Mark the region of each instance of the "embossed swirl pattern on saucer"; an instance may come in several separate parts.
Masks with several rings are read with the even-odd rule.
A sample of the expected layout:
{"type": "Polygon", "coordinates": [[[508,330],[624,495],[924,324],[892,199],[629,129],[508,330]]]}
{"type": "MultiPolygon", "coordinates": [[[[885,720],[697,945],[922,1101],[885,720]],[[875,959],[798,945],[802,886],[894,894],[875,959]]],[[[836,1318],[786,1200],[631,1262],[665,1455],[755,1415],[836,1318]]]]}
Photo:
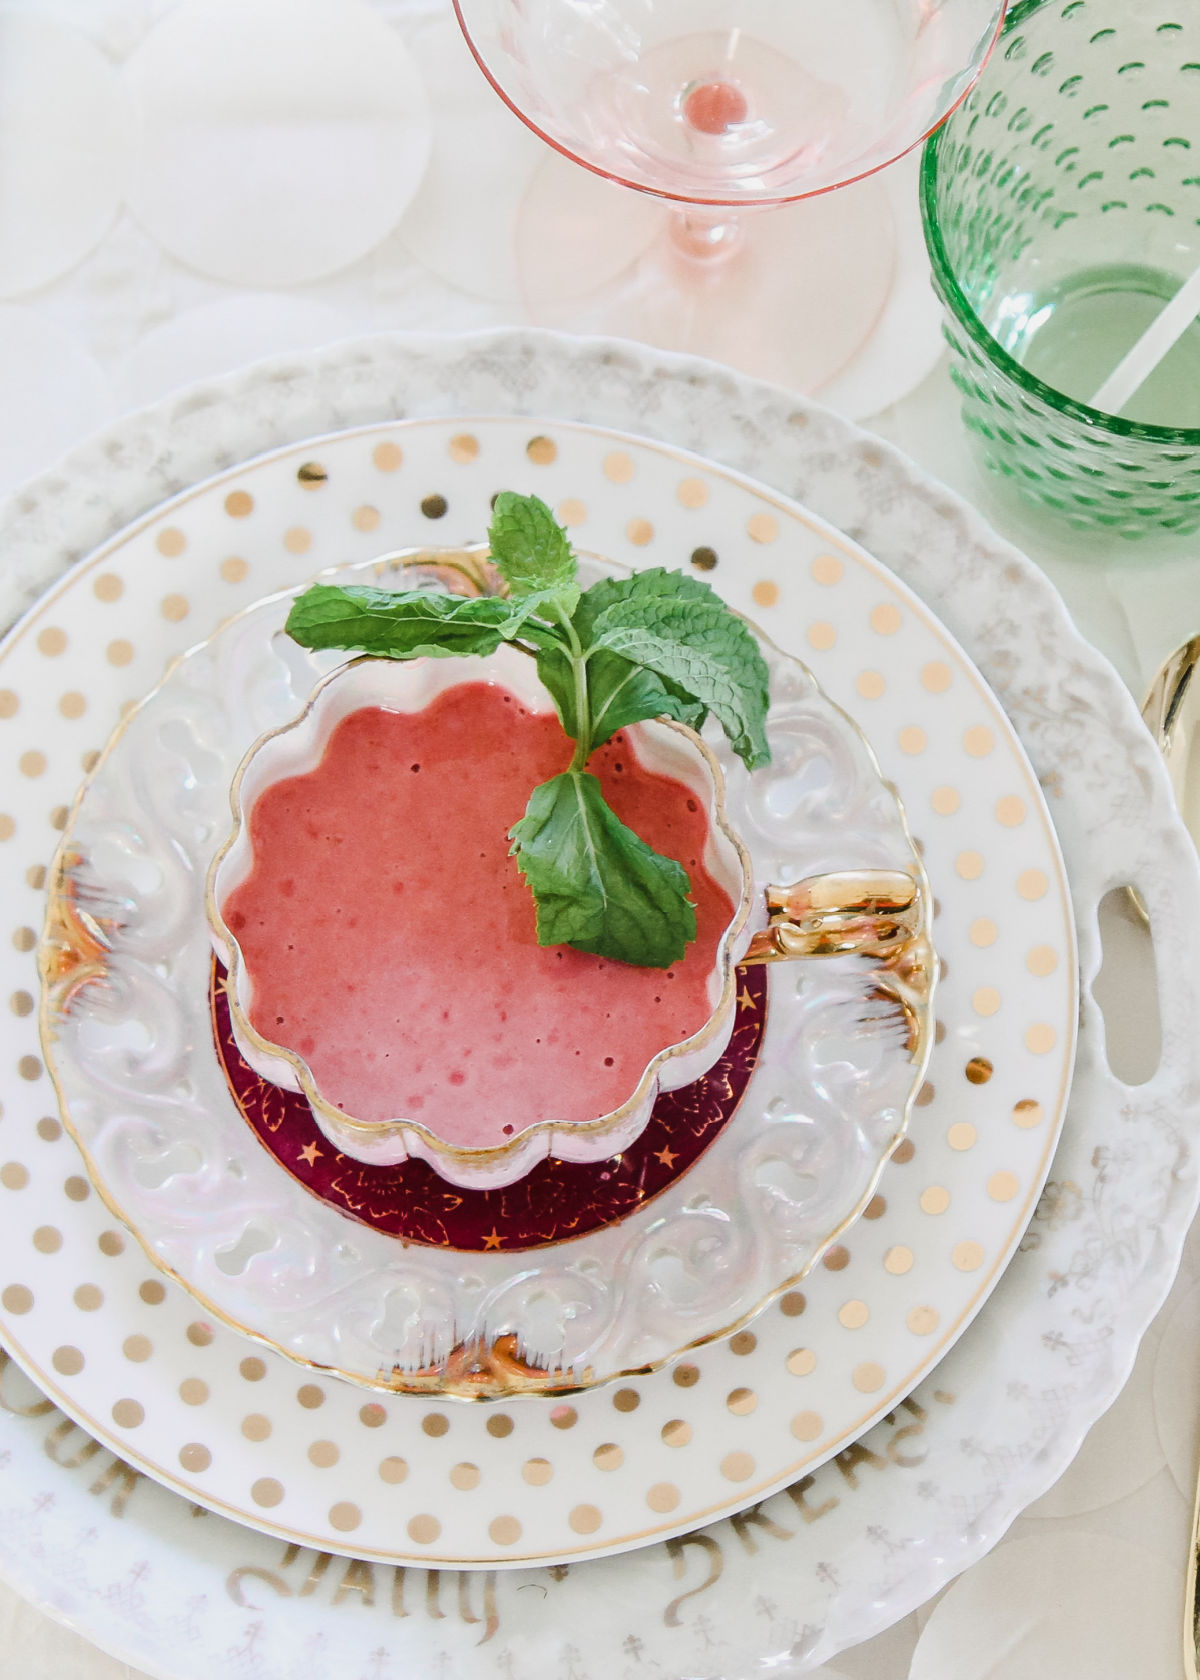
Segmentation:
{"type": "Polygon", "coordinates": [[[593,427],[463,420],[388,425],[274,456],[205,486],[124,534],[71,574],[11,636],[0,659],[0,708],[13,802],[0,819],[0,863],[13,922],[3,958],[11,1003],[0,1037],[14,1079],[6,1096],[0,1289],[4,1334],[51,1393],[126,1458],[197,1499],[274,1533],[368,1556],[471,1564],[598,1554],[693,1526],[801,1475],[888,1410],[946,1348],[980,1303],[1018,1237],[1051,1156],[1070,1070],[1075,1000],[1072,931],[1056,845],[1036,785],[999,706],[936,620],[882,568],[797,506],[692,457],[593,427]],[[696,566],[777,640],[803,654],[828,692],[859,720],[908,807],[940,900],[936,942],[949,967],[939,992],[940,1040],[907,1138],[878,1202],[807,1280],[745,1330],[656,1374],[560,1401],[524,1398],[500,1409],[363,1393],[286,1361],[203,1317],[185,1292],[160,1280],[68,1160],[34,1030],[35,950],[47,862],[80,776],[126,706],[158,681],[164,661],[201,639],[227,614],[314,571],[324,556],[365,557],[393,541],[464,541],[484,526],[489,494],[514,481],[540,490],[582,545],[626,560],[696,566]]]}

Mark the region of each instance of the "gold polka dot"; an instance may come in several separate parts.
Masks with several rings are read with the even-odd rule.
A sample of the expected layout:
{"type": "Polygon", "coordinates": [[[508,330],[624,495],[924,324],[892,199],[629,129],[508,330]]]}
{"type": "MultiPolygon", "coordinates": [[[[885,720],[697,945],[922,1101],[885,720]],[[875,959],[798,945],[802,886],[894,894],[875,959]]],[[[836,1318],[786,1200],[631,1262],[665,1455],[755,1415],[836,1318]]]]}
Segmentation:
{"type": "Polygon", "coordinates": [[[836,585],[842,578],[844,571],[843,562],[834,555],[820,555],[812,563],[810,569],[811,576],[817,584],[828,587],[836,585]]]}
{"type": "Polygon", "coordinates": [[[454,1487],[463,1491],[470,1491],[478,1486],[481,1478],[479,1467],[473,1463],[463,1461],[453,1466],[449,1474],[449,1479],[454,1487]]]}
{"type": "Polygon", "coordinates": [[[15,820],[9,814],[0,814],[0,840],[6,841],[12,838],[16,830],[15,820]]]}
{"type": "Polygon", "coordinates": [[[381,1461],[378,1472],[381,1480],[390,1485],[395,1485],[404,1481],[408,1473],[408,1467],[406,1462],[402,1457],[394,1456],[388,1456],[381,1461]]]}
{"type": "Polygon", "coordinates": [[[209,1388],[207,1383],[200,1378],[190,1377],[182,1381],[179,1386],[179,1396],[186,1405],[196,1406],[206,1403],[209,1397],[209,1388]]]}
{"type": "Polygon", "coordinates": [[[631,456],[623,451],[612,451],[604,458],[603,469],[606,476],[612,483],[621,484],[629,482],[635,474],[635,464],[631,456]]]}
{"type": "Polygon", "coordinates": [[[780,592],[778,584],[770,580],[760,580],[753,585],[751,592],[755,604],[764,608],[772,608],[778,603],[780,592]]]}
{"type": "Polygon", "coordinates": [[[942,661],[931,661],[923,667],[921,674],[922,685],[929,693],[940,694],[945,692],[951,687],[952,675],[950,667],[942,661]]]}
{"type": "Polygon", "coordinates": [[[271,1436],[272,1426],[270,1419],[261,1413],[251,1413],[244,1417],[241,1424],[241,1432],[249,1440],[253,1442],[262,1442],[271,1436]]]}
{"type": "Polygon", "coordinates": [[[423,1513],[412,1517],[407,1524],[408,1535],[417,1544],[430,1544],[436,1541],[441,1533],[441,1525],[438,1519],[431,1514],[423,1513]]]}
{"type": "Polygon", "coordinates": [[[558,448],[553,439],[543,435],[538,435],[529,440],[526,446],[526,455],[534,465],[544,466],[552,464],[556,461],[558,454],[558,448]]]}
{"type": "Polygon", "coordinates": [[[36,750],[29,750],[21,755],[18,762],[21,773],[29,778],[37,778],[44,774],[47,767],[47,759],[45,754],[36,750]]]}
{"type": "Polygon", "coordinates": [[[31,1291],[24,1285],[8,1285],[0,1295],[0,1302],[5,1310],[15,1315],[25,1314],[32,1308],[34,1299],[31,1291]]]}
{"type": "Polygon", "coordinates": [[[725,1455],[720,1462],[720,1473],[727,1481],[742,1482],[748,1480],[755,1472],[755,1460],[749,1453],[742,1451],[734,1451],[725,1455]]]}
{"type": "Polygon", "coordinates": [[[991,918],[981,917],[972,922],[969,929],[969,935],[972,945],[981,948],[987,948],[994,944],[998,936],[998,926],[991,918]]]}
{"type": "Polygon", "coordinates": [[[83,716],[86,710],[87,703],[84,695],[76,691],[69,691],[60,698],[58,708],[63,717],[73,720],[83,716]]]}
{"type": "Polygon", "coordinates": [[[63,805],[54,808],[50,815],[50,822],[52,827],[60,831],[65,829],[69,816],[69,807],[63,805]]]}
{"type": "Polygon", "coordinates": [[[109,663],[116,667],[128,666],[134,658],[134,649],[132,643],[125,639],[119,638],[109,642],[106,651],[106,656],[109,663]]]}
{"type": "Polygon", "coordinates": [[[210,1450],[201,1443],[188,1443],[180,1449],[178,1456],[179,1462],[184,1469],[193,1473],[203,1472],[211,1466],[212,1458],[210,1450]]]}
{"type": "Polygon", "coordinates": [[[436,493],[424,496],[421,501],[420,506],[422,514],[430,520],[436,520],[444,517],[449,508],[446,496],[436,493]]]}
{"type": "Polygon", "coordinates": [[[612,1402],[615,1409],[623,1413],[629,1413],[637,1409],[640,1402],[640,1395],[637,1390],[630,1388],[621,1388],[614,1393],[612,1402]]]}
{"type": "Polygon", "coordinates": [[[791,1419],[790,1430],[796,1439],[805,1442],[810,1442],[816,1439],[822,1434],[824,1426],[821,1416],[813,1411],[806,1410],[798,1413],[791,1419]]]}
{"type": "Polygon", "coordinates": [[[685,1446],[691,1441],[693,1433],[692,1427],[685,1419],[672,1419],[662,1426],[660,1433],[661,1440],[668,1448],[681,1448],[685,1446]]]}
{"type": "Polygon", "coordinates": [[[868,1306],[865,1302],[857,1299],[853,1299],[844,1303],[837,1313],[839,1321],[846,1329],[858,1329],[867,1323],[870,1315],[868,1306]]]}
{"type": "Polygon", "coordinates": [[[892,603],[881,603],[871,611],[869,623],[873,631],[880,635],[891,636],[899,631],[903,621],[900,609],[892,603]]]}
{"type": "Polygon", "coordinates": [[[60,1231],[54,1226],[39,1226],[33,1234],[32,1241],[34,1248],[42,1253],[48,1254],[56,1252],[61,1248],[63,1239],[60,1231]]]}
{"type": "Polygon", "coordinates": [[[770,544],[777,540],[779,532],[778,521],[770,514],[763,511],[751,515],[747,522],[747,533],[754,542],[764,545],[770,544]]]}
{"type": "Polygon", "coordinates": [[[186,618],[190,609],[187,598],[180,594],[169,594],[161,601],[160,610],[163,617],[170,622],[179,622],[186,618]]]}
{"type": "Polygon", "coordinates": [[[312,532],[306,528],[299,526],[293,526],[286,531],[283,538],[283,543],[288,552],[298,555],[308,551],[312,543],[312,532]]]}
{"type": "Polygon", "coordinates": [[[550,1421],[553,1427],[559,1430],[566,1430],[574,1427],[579,1418],[575,1409],[568,1405],[557,1405],[550,1411],[550,1421]]]}
{"type": "Polygon", "coordinates": [[[798,1317],[804,1313],[807,1303],[805,1295],[799,1291],[789,1291],[782,1296],[778,1303],[781,1313],[788,1317],[798,1317]]]}
{"type": "Polygon", "coordinates": [[[837,631],[831,623],[819,621],[809,625],[807,635],[810,646],[817,651],[827,651],[833,648],[837,639],[837,631]]]}
{"type": "Polygon", "coordinates": [[[986,1057],[974,1057],[969,1060],[964,1070],[967,1080],[971,1083],[977,1085],[986,1084],[991,1078],[994,1071],[992,1063],[986,1057]]]}
{"type": "Polygon", "coordinates": [[[757,1345],[757,1339],[755,1334],[748,1330],[742,1330],[732,1336],[729,1343],[730,1350],[734,1355],[745,1356],[753,1353],[757,1345]]]}
{"type": "Polygon", "coordinates": [[[58,627],[47,627],[40,632],[37,637],[37,645],[40,652],[44,655],[50,657],[57,657],[64,652],[68,644],[68,639],[65,631],[58,627]]]}
{"type": "Polygon", "coordinates": [[[432,1413],[426,1415],[422,1420],[422,1429],[425,1434],[433,1438],[439,1438],[447,1434],[450,1428],[450,1422],[448,1417],[440,1413],[432,1413]]]}
{"type": "Polygon", "coordinates": [[[907,1328],[914,1334],[923,1336],[930,1334],[937,1328],[940,1318],[936,1309],[930,1306],[924,1305],[913,1308],[906,1317],[907,1328]]]}
{"type": "Polygon", "coordinates": [[[186,537],[182,531],[174,527],[167,527],[160,531],[156,539],[156,547],[161,555],[170,558],[177,557],[183,553],[186,546],[186,537]]]}
{"type": "Polygon", "coordinates": [[[311,1410],[319,1408],[325,1402],[325,1393],[320,1387],[314,1384],[304,1384],[298,1389],[296,1397],[297,1401],[301,1407],[311,1410]]]}
{"type": "Polygon", "coordinates": [[[29,1174],[27,1169],[23,1164],[16,1162],[9,1162],[0,1167],[0,1183],[8,1190],[19,1190],[25,1188],[29,1181],[29,1174]]]}
{"type": "Polygon", "coordinates": [[[582,1534],[594,1533],[600,1526],[603,1519],[600,1510],[592,1504],[579,1504],[570,1511],[568,1518],[569,1525],[574,1532],[582,1534]]]}
{"type": "Polygon", "coordinates": [[[226,513],[233,518],[245,518],[252,512],[254,505],[254,500],[251,494],[244,490],[234,490],[226,496],[224,504],[226,513]]]}
{"type": "Polygon", "coordinates": [[[529,1485],[542,1486],[550,1482],[554,1474],[552,1464],[543,1457],[535,1457],[526,1460],[522,1467],[522,1477],[529,1485]]]}
{"type": "Polygon", "coordinates": [[[683,480],[679,483],[676,493],[679,503],[686,508],[695,509],[702,507],[708,500],[708,487],[704,481],[694,476],[683,480]]]}
{"type": "Polygon", "coordinates": [[[874,670],[867,670],[860,673],[856,680],[856,688],[859,695],[865,699],[872,700],[882,696],[886,688],[886,683],[882,674],[874,670]]]}
{"type": "Polygon", "coordinates": [[[1031,948],[1026,959],[1026,966],[1029,972],[1037,977],[1044,977],[1054,972],[1058,965],[1058,956],[1053,947],[1043,945],[1031,948]]]}
{"type": "Polygon", "coordinates": [[[890,1274],[896,1276],[904,1275],[911,1270],[915,1262],[915,1257],[912,1250],[904,1245],[895,1245],[886,1252],[884,1259],[885,1270],[890,1274]]]}
{"type": "Polygon", "coordinates": [[[255,1355],[242,1359],[239,1365],[239,1371],[244,1380],[251,1382],[262,1380],[266,1375],[266,1366],[264,1361],[255,1355]]]}
{"type": "Polygon", "coordinates": [[[947,1132],[946,1137],[947,1142],[952,1149],[960,1152],[967,1151],[974,1147],[977,1140],[977,1132],[975,1126],[968,1122],[962,1121],[951,1125],[947,1132]]]}
{"type": "Polygon", "coordinates": [[[587,508],[584,502],[576,498],[569,498],[558,504],[557,515],[561,523],[569,529],[583,524],[587,518],[587,508]]]}
{"type": "Polygon", "coordinates": [[[386,1410],[380,1403],[367,1403],[361,1407],[358,1414],[360,1422],[367,1428],[376,1428],[381,1426],[386,1422],[387,1414],[386,1410]]]}
{"type": "Polygon", "coordinates": [[[495,1438],[505,1438],[512,1433],[514,1426],[510,1417],[503,1413],[488,1417],[486,1425],[487,1432],[495,1438]]]}
{"type": "Polygon", "coordinates": [[[34,891],[39,891],[45,886],[47,875],[45,867],[41,865],[33,865],[26,872],[26,882],[34,891]]]}
{"type": "Polygon", "coordinates": [[[758,1397],[752,1389],[745,1387],[739,1387],[730,1391],[726,1398],[726,1407],[733,1414],[739,1416],[750,1415],[758,1406],[758,1397]]]}
{"type": "Polygon", "coordinates": [[[1019,876],[1017,886],[1019,896],[1028,901],[1038,901],[1048,892],[1048,878],[1041,870],[1034,868],[1025,871],[1019,876]]]}
{"type": "Polygon", "coordinates": [[[608,1442],[602,1444],[595,1449],[592,1455],[592,1461],[596,1468],[603,1471],[612,1471],[620,1468],[624,1461],[624,1451],[617,1443],[608,1442]]]}
{"type": "Polygon", "coordinates": [[[952,1261],[956,1269],[963,1271],[977,1270],[982,1263],[984,1255],[983,1247],[977,1241],[964,1241],[956,1245],[952,1252],[952,1261]]]}
{"type": "Polygon", "coordinates": [[[138,1334],[127,1336],[122,1345],[122,1350],[125,1357],[132,1362],[139,1363],[144,1362],[150,1358],[152,1353],[152,1344],[148,1337],[138,1334]]]}
{"type": "Polygon", "coordinates": [[[968,729],[963,736],[963,746],[968,755],[977,758],[988,756],[993,751],[995,743],[993,732],[987,726],[977,725],[968,729]]]}
{"type": "Polygon", "coordinates": [[[18,927],[11,938],[15,949],[21,952],[27,952],[33,949],[37,941],[37,936],[32,928],[24,927],[18,927]]]}
{"type": "Polygon", "coordinates": [[[982,875],[984,867],[984,860],[981,854],[972,850],[967,850],[958,854],[956,861],[956,871],[963,880],[976,880],[982,875]]]}
{"type": "Polygon", "coordinates": [[[382,519],[380,511],[372,505],[364,504],[355,509],[351,517],[352,526],[361,532],[372,532],[378,528],[382,519]]]}
{"type": "Polygon", "coordinates": [[[1044,1114],[1041,1103],[1032,1099],[1023,1099],[1015,1105],[1012,1114],[1015,1124],[1022,1129],[1032,1129],[1041,1124],[1044,1114]]]}
{"type": "Polygon", "coordinates": [[[124,1252],[125,1243],[123,1237],[117,1231],[106,1231],[101,1233],[97,1241],[100,1251],[107,1257],[115,1257],[124,1252]]]}
{"type": "MultiPolygon", "coordinates": [[[[866,1220],[873,1221],[882,1217],[887,1208],[886,1198],[880,1195],[874,1195],[864,1209],[862,1217],[866,1220]]],[[[922,1087],[922,1091],[927,1088],[932,1090],[932,1086],[922,1087]]],[[[918,1094],[917,1102],[921,1100],[918,1094]]]]}
{"type": "Polygon", "coordinates": [[[1025,1034],[1024,1041],[1027,1049],[1033,1054],[1039,1055],[1046,1054],[1054,1048],[1057,1040],[1055,1029],[1049,1023],[1037,1023],[1029,1028],[1025,1034]]]}
{"type": "Polygon", "coordinates": [[[522,1526],[518,1519],[506,1514],[495,1517],[489,1524],[488,1533],[493,1542],[498,1545],[511,1545],[521,1538],[522,1526]]]}
{"type": "Polygon", "coordinates": [[[930,1215],[939,1215],[945,1212],[950,1204],[950,1194],[944,1186],[934,1185],[925,1188],[920,1197],[920,1206],[923,1212],[930,1215]]]}
{"type": "Polygon", "coordinates": [[[76,1376],[84,1367],[85,1362],[83,1354],[77,1347],[66,1345],[57,1348],[52,1355],[51,1363],[56,1371],[65,1376],[76,1376]]]}
{"type": "Polygon", "coordinates": [[[260,1506],[268,1508],[277,1506],[284,1498],[284,1490],[280,1482],[273,1478],[265,1477],[255,1480],[250,1489],[252,1500],[260,1506]]]}
{"type": "Polygon", "coordinates": [[[925,732],[917,726],[907,726],[898,732],[897,741],[901,749],[906,755],[915,756],[923,752],[927,744],[927,738],[925,732]]]}
{"type": "Polygon", "coordinates": [[[332,1441],[324,1439],[312,1442],[308,1449],[307,1455],[311,1463],[318,1468],[330,1468],[337,1464],[340,1458],[340,1448],[332,1441]]]}
{"type": "Polygon", "coordinates": [[[454,435],[448,443],[448,452],[452,460],[461,464],[467,464],[477,459],[480,452],[479,439],[471,433],[454,435]]]}
{"type": "Polygon", "coordinates": [[[864,1362],[855,1368],[852,1377],[853,1386],[859,1391],[865,1393],[873,1393],[883,1386],[885,1375],[883,1368],[876,1362],[864,1362]]]}
{"type": "Polygon", "coordinates": [[[236,584],[245,580],[249,570],[249,563],[244,559],[237,556],[231,556],[220,562],[219,573],[222,579],[231,584],[236,584]]]}
{"type": "Polygon", "coordinates": [[[0,718],[9,718],[15,715],[19,708],[20,703],[18,694],[10,689],[0,689],[0,718]]]}
{"type": "Polygon", "coordinates": [[[639,547],[648,545],[654,538],[654,528],[651,522],[644,518],[636,518],[629,521],[626,527],[626,537],[631,544],[639,547]]]}
{"type": "Polygon", "coordinates": [[[297,480],[300,486],[307,491],[312,491],[320,488],[325,485],[328,479],[328,473],[325,467],[317,462],[302,463],[297,472],[297,480]]]}
{"type": "Polygon", "coordinates": [[[845,1269],[849,1262],[850,1257],[849,1252],[844,1245],[837,1244],[831,1247],[823,1257],[822,1263],[826,1269],[836,1272],[845,1269]]]}
{"type": "Polygon", "coordinates": [[[103,1304],[103,1292],[96,1286],[90,1283],[78,1286],[74,1292],[73,1298],[76,1307],[83,1311],[89,1312],[98,1310],[103,1304]]]}
{"type": "Polygon", "coordinates": [[[673,1380],[676,1385],[685,1388],[694,1386],[699,1380],[700,1376],[699,1368],[694,1363],[686,1362],[676,1367],[673,1373],[673,1380]]]}
{"type": "Polygon", "coordinates": [[[165,1298],[165,1289],[162,1283],[156,1280],[147,1280],[139,1286],[139,1295],[143,1302],[150,1305],[161,1305],[165,1298]]]}
{"type": "Polygon", "coordinates": [[[1007,1202],[1013,1199],[1018,1193],[1020,1186],[1017,1176],[1009,1171],[998,1171],[989,1178],[987,1188],[989,1197],[998,1202],[1007,1202]]]}
{"type": "Polygon", "coordinates": [[[982,987],[975,990],[972,996],[972,1006],[976,1014],[985,1018],[995,1015],[1001,1007],[1001,1000],[999,992],[994,987],[982,987]]]}
{"type": "Polygon", "coordinates": [[[660,1482],[651,1486],[646,1495],[646,1503],[651,1510],[660,1513],[670,1512],[678,1506],[681,1497],[679,1487],[667,1482],[660,1482]]]}
{"type": "Polygon", "coordinates": [[[816,1367],[816,1354],[809,1348],[796,1348],[789,1353],[786,1360],[786,1366],[789,1372],[796,1376],[804,1376],[810,1374],[816,1367]]]}
{"type": "Polygon", "coordinates": [[[384,441],[375,446],[372,456],[375,467],[382,472],[393,472],[399,469],[403,461],[403,453],[401,449],[396,443],[389,441],[384,441]]]}
{"type": "Polygon", "coordinates": [[[36,1129],[39,1137],[45,1141],[50,1142],[57,1141],[62,1134],[62,1128],[58,1121],[50,1117],[42,1117],[37,1123],[36,1129]]]}
{"type": "Polygon", "coordinates": [[[119,599],[124,591],[124,583],[121,577],[113,573],[102,573],[93,582],[93,592],[97,599],[105,603],[112,603],[119,599]]]}
{"type": "Polygon", "coordinates": [[[188,1325],[186,1332],[187,1339],[193,1346],[202,1347],[210,1345],[214,1337],[214,1332],[212,1326],[202,1321],[196,1321],[188,1325]]]}
{"type": "Polygon", "coordinates": [[[1027,813],[1025,804],[1020,798],[1011,795],[1003,797],[995,804],[995,816],[1002,826],[1013,828],[1021,825],[1024,821],[1027,813]]]}
{"type": "Polygon", "coordinates": [[[112,1405],[111,1414],[115,1423],[121,1428],[135,1428],[141,1426],[145,1416],[144,1408],[137,1400],[130,1398],[122,1398],[112,1405]]]}

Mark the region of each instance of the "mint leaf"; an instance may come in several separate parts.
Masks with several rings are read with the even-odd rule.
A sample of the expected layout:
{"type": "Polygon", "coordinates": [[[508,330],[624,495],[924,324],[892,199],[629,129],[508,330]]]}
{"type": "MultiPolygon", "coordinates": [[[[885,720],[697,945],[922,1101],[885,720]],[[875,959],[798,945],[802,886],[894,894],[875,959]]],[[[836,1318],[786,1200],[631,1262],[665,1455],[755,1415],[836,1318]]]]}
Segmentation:
{"type": "Polygon", "coordinates": [[[514,600],[528,599],[529,604],[553,604],[569,617],[579,600],[576,559],[565,531],[556,521],[550,508],[536,496],[522,496],[506,491],[497,495],[488,536],[492,557],[514,600]]]}
{"type": "Polygon", "coordinates": [[[512,853],[536,900],[538,941],[543,946],[566,943],[579,950],[640,966],[667,967],[684,956],[687,944],[696,937],[696,913],[688,898],[689,880],[677,861],[660,856],[619,820],[604,800],[599,781],[589,773],[569,770],[534,788],[525,815],[511,831],[512,853]]]}
{"type": "Polygon", "coordinates": [[[415,657],[490,654],[508,637],[514,614],[510,603],[495,597],[464,597],[429,591],[393,592],[366,586],[313,585],[294,601],[285,629],[300,644],[313,649],[344,648],[395,659],[411,659],[415,657]]]}
{"type": "MultiPolygon", "coordinates": [[[[601,746],[625,725],[665,715],[698,729],[703,722],[706,708],[653,673],[615,654],[599,649],[587,660],[586,673],[588,708],[590,715],[589,748],[601,746]]],[[[538,652],[537,673],[555,702],[566,735],[578,741],[587,722],[578,718],[573,664],[569,651],[559,645],[538,652]]]]}
{"type": "Polygon", "coordinates": [[[606,649],[654,672],[665,681],[678,686],[717,716],[735,749],[751,770],[770,762],[770,751],[765,732],[769,679],[766,664],[749,628],[703,582],[656,568],[625,580],[606,580],[582,598],[574,620],[578,632],[585,628],[591,649],[606,649]]]}

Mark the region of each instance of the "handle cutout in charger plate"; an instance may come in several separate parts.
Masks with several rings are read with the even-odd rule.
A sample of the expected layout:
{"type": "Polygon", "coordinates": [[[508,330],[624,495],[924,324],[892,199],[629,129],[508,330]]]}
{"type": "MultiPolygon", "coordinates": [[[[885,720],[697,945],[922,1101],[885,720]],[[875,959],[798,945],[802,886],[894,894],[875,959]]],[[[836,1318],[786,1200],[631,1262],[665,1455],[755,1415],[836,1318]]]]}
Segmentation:
{"type": "Polygon", "coordinates": [[[1135,905],[1128,885],[1111,888],[1100,901],[1096,914],[1104,960],[1091,988],[1093,998],[1104,1019],[1106,1054],[1109,1068],[1122,1083],[1134,1087],[1146,1084],[1159,1069],[1162,1046],[1161,1016],[1152,930],[1135,905]]]}

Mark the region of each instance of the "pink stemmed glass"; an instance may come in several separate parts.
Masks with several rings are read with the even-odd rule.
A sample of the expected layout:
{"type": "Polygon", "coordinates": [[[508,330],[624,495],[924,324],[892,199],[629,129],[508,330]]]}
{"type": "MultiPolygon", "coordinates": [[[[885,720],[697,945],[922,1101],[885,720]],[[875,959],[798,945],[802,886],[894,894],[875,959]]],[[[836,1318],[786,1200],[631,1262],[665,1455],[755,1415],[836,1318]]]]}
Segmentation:
{"type": "Polygon", "coordinates": [[[515,113],[558,152],[604,178],[670,202],[672,214],[649,224],[650,243],[619,279],[588,295],[586,267],[608,242],[595,217],[612,218],[611,248],[629,244],[620,194],[579,197],[570,171],[550,170],[532,190],[518,229],[518,261],[529,314],[547,324],[616,332],[670,348],[699,352],[806,391],[830,379],[866,339],[886,299],[893,268],[894,239],[888,196],[873,176],[928,135],[969,91],[999,30],[1005,0],[453,0],[469,48],[493,86],[515,113]],[[583,272],[571,272],[573,246],[583,272]]]}

